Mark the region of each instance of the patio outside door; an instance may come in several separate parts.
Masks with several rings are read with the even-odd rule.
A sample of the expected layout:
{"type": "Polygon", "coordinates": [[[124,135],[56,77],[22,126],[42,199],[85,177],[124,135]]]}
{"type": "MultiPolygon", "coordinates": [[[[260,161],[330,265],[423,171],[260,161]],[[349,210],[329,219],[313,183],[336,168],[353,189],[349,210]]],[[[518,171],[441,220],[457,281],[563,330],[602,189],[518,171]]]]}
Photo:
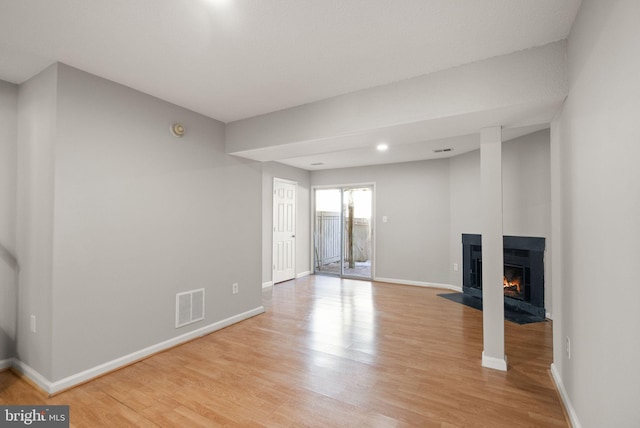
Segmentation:
{"type": "Polygon", "coordinates": [[[314,265],[316,273],[336,275],[355,278],[372,279],[373,268],[372,263],[373,218],[372,214],[373,202],[373,185],[319,189],[315,190],[314,261],[314,265]]]}

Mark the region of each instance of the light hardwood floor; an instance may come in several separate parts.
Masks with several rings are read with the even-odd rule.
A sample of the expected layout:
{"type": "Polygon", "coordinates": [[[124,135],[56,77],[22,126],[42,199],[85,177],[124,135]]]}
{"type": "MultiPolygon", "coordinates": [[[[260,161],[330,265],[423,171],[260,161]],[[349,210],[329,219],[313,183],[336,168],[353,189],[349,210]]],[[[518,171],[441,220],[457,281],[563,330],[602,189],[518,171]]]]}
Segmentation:
{"type": "Polygon", "coordinates": [[[552,322],[521,325],[505,322],[506,348],[509,369],[507,373],[481,368],[482,338],[482,313],[436,296],[444,290],[312,276],[276,285],[264,291],[266,313],[152,357],[48,399],[10,371],[0,372],[0,404],[70,404],[72,427],[166,426],[170,427],[215,426],[261,427],[564,427],[568,425],[548,371],[552,358],[552,322]]]}

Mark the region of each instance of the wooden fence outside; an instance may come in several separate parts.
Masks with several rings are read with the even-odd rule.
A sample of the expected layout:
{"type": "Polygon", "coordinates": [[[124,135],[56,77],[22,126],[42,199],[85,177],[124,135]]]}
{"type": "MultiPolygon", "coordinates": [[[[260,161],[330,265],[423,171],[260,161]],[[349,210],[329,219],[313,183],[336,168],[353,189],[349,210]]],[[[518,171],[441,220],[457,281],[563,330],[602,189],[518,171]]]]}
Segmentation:
{"type": "MultiPolygon", "coordinates": [[[[315,248],[316,266],[319,267],[340,261],[340,247],[341,243],[340,232],[340,227],[345,237],[347,232],[346,224],[341,226],[340,221],[340,213],[336,212],[316,212],[315,237],[315,248]]],[[[358,262],[363,262],[371,259],[371,230],[369,218],[354,218],[353,233],[354,259],[358,262]]],[[[345,251],[345,258],[348,251],[345,251]]]]}

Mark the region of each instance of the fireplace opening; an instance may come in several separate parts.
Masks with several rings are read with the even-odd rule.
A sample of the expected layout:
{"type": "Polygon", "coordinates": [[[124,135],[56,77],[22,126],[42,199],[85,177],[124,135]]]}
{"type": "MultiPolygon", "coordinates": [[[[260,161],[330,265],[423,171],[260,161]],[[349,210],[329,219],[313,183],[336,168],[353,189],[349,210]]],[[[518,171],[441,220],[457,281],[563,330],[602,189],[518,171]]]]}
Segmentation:
{"type": "Polygon", "coordinates": [[[522,300],[526,300],[526,295],[525,268],[521,266],[504,265],[503,285],[504,295],[513,298],[522,300]]]}
{"type": "MultiPolygon", "coordinates": [[[[545,317],[544,298],[544,256],[545,238],[505,236],[503,244],[504,251],[503,290],[505,304],[536,316],[545,317]]],[[[463,290],[464,294],[474,297],[482,298],[482,248],[480,235],[462,234],[463,250],[463,290]]]]}
{"type": "MultiPolygon", "coordinates": [[[[504,264],[503,287],[504,296],[524,301],[529,301],[531,297],[527,294],[529,281],[528,282],[527,268],[519,265],[504,264]]],[[[482,289],[482,259],[477,259],[476,279],[475,284],[478,289],[482,289]]]]}

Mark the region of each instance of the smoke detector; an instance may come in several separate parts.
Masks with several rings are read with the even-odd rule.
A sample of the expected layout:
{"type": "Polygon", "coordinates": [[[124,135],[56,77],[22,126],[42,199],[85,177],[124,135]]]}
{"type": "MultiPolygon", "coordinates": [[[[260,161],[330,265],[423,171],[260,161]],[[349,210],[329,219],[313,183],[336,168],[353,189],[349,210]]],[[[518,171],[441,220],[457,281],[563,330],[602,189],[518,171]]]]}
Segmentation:
{"type": "Polygon", "coordinates": [[[170,130],[172,134],[176,137],[183,137],[186,131],[186,129],[184,125],[180,123],[175,123],[171,125],[170,130]]]}

